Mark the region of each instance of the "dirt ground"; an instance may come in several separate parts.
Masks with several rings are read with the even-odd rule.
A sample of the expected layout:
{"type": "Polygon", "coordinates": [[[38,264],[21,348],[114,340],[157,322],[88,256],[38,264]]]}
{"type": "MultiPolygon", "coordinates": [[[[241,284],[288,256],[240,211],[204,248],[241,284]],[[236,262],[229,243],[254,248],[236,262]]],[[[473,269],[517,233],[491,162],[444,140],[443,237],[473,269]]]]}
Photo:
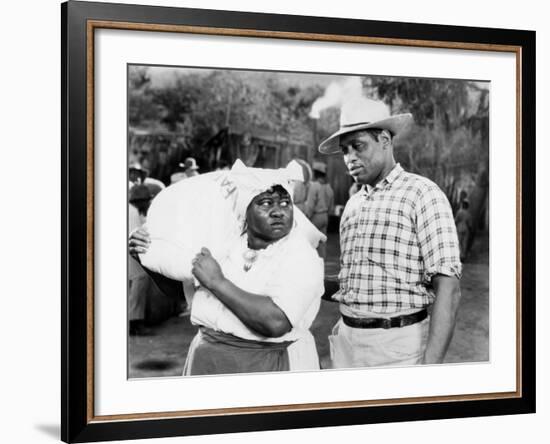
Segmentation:
{"type": "MultiPolygon", "coordinates": [[[[489,360],[489,290],[488,235],[484,234],[477,237],[469,257],[464,265],[463,276],[461,282],[462,297],[459,309],[456,328],[445,361],[449,363],[480,362],[489,360]]],[[[188,348],[197,328],[190,323],[189,314],[172,318],[157,326],[151,327],[151,334],[147,336],[133,336],[129,338],[128,377],[133,378],[176,376],[181,375],[188,348]]],[[[329,355],[328,334],[339,317],[338,304],[324,299],[320,310],[311,329],[315,338],[322,368],[329,368],[329,355]]],[[[336,277],[338,270],[337,260],[339,253],[336,239],[329,237],[326,266],[326,278],[333,281],[336,277]]]]}

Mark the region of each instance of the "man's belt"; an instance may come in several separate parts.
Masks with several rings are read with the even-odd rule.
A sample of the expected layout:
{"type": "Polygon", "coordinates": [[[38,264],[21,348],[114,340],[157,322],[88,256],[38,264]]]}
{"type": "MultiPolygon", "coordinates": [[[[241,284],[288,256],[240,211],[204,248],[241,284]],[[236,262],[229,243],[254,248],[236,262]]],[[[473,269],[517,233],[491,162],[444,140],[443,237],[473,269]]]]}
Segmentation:
{"type": "Polygon", "coordinates": [[[422,310],[414,313],[388,318],[355,318],[342,315],[343,322],[348,326],[354,328],[381,328],[386,329],[403,327],[417,323],[427,318],[428,314],[427,309],[422,310]]]}

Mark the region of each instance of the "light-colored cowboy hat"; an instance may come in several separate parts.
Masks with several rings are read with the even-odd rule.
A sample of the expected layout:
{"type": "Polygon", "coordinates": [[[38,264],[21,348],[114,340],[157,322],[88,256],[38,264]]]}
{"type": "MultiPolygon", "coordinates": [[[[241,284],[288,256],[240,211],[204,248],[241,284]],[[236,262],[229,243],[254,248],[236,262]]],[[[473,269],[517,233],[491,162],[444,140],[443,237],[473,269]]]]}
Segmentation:
{"type": "Polygon", "coordinates": [[[319,151],[324,154],[333,154],[341,152],[339,145],[340,136],[347,133],[372,128],[389,130],[394,137],[402,132],[412,121],[412,114],[408,113],[395,115],[390,115],[390,111],[388,106],[382,102],[362,97],[356,99],[345,103],[341,108],[340,121],[340,129],[325,140],[319,146],[319,151]]]}
{"type": "Polygon", "coordinates": [[[195,159],[192,157],[187,157],[184,162],[179,164],[179,167],[183,169],[184,171],[191,170],[198,170],[199,168],[197,164],[195,159]]]}

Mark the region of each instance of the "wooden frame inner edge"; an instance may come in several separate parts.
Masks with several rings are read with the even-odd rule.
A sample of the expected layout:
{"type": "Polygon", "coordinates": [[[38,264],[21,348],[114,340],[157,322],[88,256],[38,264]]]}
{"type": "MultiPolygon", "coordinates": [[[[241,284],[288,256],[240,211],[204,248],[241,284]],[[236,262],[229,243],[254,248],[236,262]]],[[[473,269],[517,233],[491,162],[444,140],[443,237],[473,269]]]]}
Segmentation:
{"type": "Polygon", "coordinates": [[[215,27],[138,23],[118,21],[89,20],[87,25],[93,28],[99,28],[142,31],[169,32],[214,35],[244,37],[272,38],[350,43],[405,46],[415,46],[435,48],[460,49],[506,52],[514,52],[520,47],[512,45],[443,41],[376,37],[328,34],[275,31],[215,27]]]}
{"type": "Polygon", "coordinates": [[[522,47],[518,45],[507,45],[373,37],[241,29],[139,23],[98,20],[87,20],[87,70],[87,145],[86,149],[87,165],[87,352],[87,423],[143,419],[180,418],[189,417],[300,411],[412,404],[420,402],[425,403],[432,403],[519,398],[522,396],[522,350],[521,346],[522,334],[522,289],[521,285],[522,267],[521,261],[522,247],[521,237],[522,221],[521,203],[522,199],[522,101],[522,47]],[[402,46],[506,52],[515,53],[516,57],[516,276],[516,391],[498,393],[406,398],[383,400],[374,400],[297,404],[163,412],[142,413],[95,416],[94,411],[94,216],[94,32],[96,28],[142,31],[170,32],[230,36],[270,38],[402,46]]]}

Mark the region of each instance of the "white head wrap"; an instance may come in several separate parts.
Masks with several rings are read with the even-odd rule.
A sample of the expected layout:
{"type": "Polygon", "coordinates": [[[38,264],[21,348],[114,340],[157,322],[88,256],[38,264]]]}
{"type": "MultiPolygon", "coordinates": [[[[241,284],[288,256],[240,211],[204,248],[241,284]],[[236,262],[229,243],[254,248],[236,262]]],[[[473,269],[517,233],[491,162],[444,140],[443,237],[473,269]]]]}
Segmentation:
{"type": "Polygon", "coordinates": [[[222,178],[220,184],[227,197],[231,196],[233,200],[233,208],[236,216],[240,223],[243,223],[246,216],[246,210],[253,199],[259,194],[268,190],[276,185],[282,186],[289,194],[292,199],[294,182],[303,180],[302,170],[297,162],[292,162],[286,168],[276,169],[270,169],[246,167],[241,160],[237,160],[226,176],[222,178]]]}

